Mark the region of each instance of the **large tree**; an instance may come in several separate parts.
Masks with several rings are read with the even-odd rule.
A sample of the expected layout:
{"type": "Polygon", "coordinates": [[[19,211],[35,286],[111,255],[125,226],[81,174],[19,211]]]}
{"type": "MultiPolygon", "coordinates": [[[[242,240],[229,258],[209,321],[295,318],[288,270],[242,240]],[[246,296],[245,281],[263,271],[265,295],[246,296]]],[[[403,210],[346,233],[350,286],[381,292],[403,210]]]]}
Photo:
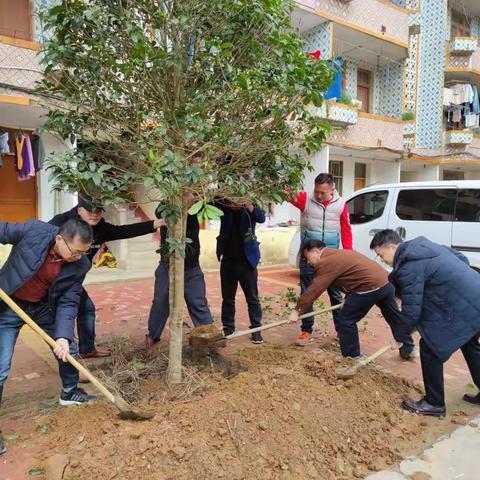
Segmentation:
{"type": "Polygon", "coordinates": [[[282,201],[288,188],[298,188],[308,163],[304,155],[321,149],[327,126],[311,112],[323,102],[322,94],[331,82],[332,76],[328,63],[307,58],[302,41],[291,28],[292,3],[287,0],[63,0],[44,15],[44,23],[50,39],[42,52],[46,76],[39,89],[65,99],[51,108],[46,128],[62,135],[82,139],[82,148],[52,160],[51,167],[57,188],[94,192],[106,201],[117,202],[120,196],[126,197],[142,183],[152,200],[165,207],[162,213],[169,225],[170,271],[170,351],[169,380],[177,383],[181,378],[183,285],[186,216],[192,194],[199,200],[190,211],[198,214],[200,219],[218,217],[218,212],[207,204],[215,195],[241,201],[282,201]]]}

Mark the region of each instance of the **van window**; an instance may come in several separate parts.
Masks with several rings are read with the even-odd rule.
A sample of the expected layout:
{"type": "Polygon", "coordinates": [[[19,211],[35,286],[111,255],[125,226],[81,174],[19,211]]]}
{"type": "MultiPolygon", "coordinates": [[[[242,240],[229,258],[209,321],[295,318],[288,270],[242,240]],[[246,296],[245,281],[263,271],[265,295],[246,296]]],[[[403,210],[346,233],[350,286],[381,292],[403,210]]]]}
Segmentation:
{"type": "Polygon", "coordinates": [[[412,189],[410,190],[403,190],[399,192],[396,208],[396,213],[399,218],[403,220],[426,221],[442,221],[453,222],[457,189],[412,189]]]}
{"type": "Polygon", "coordinates": [[[369,222],[382,216],[388,197],[388,191],[376,191],[374,192],[370,192],[359,195],[353,198],[347,202],[351,224],[361,224],[369,222]]]}
{"type": "Polygon", "coordinates": [[[457,203],[455,213],[455,221],[462,222],[480,222],[480,190],[468,189],[460,189],[458,192],[457,203]]]}

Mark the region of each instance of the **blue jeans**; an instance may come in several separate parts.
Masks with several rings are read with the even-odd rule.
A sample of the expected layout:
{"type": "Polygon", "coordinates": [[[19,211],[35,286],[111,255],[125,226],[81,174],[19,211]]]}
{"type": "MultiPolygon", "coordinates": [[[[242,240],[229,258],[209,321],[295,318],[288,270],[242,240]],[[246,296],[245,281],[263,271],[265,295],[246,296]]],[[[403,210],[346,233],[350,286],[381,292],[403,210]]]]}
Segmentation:
{"type": "MultiPolygon", "coordinates": [[[[300,260],[300,285],[302,294],[308,289],[315,275],[315,269],[310,265],[308,263],[304,257],[302,256],[300,260]]],[[[331,306],[337,305],[342,303],[342,296],[339,291],[331,287],[330,286],[327,290],[330,300],[331,306]]],[[[301,331],[311,333],[313,332],[314,316],[302,320],[301,331]]],[[[338,319],[340,314],[340,310],[334,310],[332,313],[335,329],[338,333],[338,319]]],[[[304,313],[309,313],[313,311],[313,305],[307,309],[306,309],[304,313]]]]}
{"type": "MultiPolygon", "coordinates": [[[[185,270],[184,289],[184,296],[188,311],[194,326],[208,325],[213,323],[206,296],[206,287],[203,273],[199,265],[185,270]]],[[[155,340],[160,339],[169,315],[169,283],[168,266],[161,261],[155,272],[154,298],[150,313],[148,323],[149,337],[155,340]]]]}
{"type": "Polygon", "coordinates": [[[80,297],[80,301],[77,318],[77,328],[79,344],[79,350],[80,354],[87,354],[94,351],[96,347],[95,344],[96,333],[95,332],[96,310],[95,305],[84,288],[80,297]]]}
{"type": "MultiPolygon", "coordinates": [[[[0,301],[0,395],[9,374],[15,345],[21,328],[24,324],[23,320],[4,303],[0,301]]],[[[35,304],[16,300],[18,304],[49,336],[54,336],[55,319],[49,306],[47,303],[37,303],[35,304]]],[[[78,383],[79,377],[78,371],[68,363],[57,359],[59,366],[59,372],[64,390],[70,390],[76,387],[78,383]]],[[[78,353],[78,349],[75,342],[71,342],[70,347],[70,352],[72,356],[76,357],[78,353]]]]}

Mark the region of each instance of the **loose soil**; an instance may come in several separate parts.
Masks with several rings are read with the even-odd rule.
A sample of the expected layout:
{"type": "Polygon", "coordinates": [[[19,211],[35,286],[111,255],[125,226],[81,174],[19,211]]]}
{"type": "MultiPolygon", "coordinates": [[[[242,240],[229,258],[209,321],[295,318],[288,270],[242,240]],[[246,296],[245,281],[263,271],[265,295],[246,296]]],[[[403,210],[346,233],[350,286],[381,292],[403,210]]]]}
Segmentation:
{"type": "Polygon", "coordinates": [[[195,479],[309,479],[336,480],[362,478],[369,473],[395,464],[413,444],[421,444],[427,424],[424,418],[402,411],[398,404],[407,396],[419,397],[419,387],[371,368],[363,369],[353,380],[341,381],[334,376],[339,360],[330,352],[307,354],[294,348],[265,346],[242,349],[231,360],[220,356],[208,357],[204,366],[189,366],[186,384],[171,390],[156,374],[141,380],[139,399],[134,407],[157,411],[154,420],[138,423],[119,420],[113,407],[103,402],[85,407],[59,408],[37,419],[38,430],[26,443],[25,447],[36,452],[39,464],[46,465],[53,454],[67,455],[69,462],[63,472],[63,480],[100,479],[134,480],[141,478],[186,480],[195,479]]]}

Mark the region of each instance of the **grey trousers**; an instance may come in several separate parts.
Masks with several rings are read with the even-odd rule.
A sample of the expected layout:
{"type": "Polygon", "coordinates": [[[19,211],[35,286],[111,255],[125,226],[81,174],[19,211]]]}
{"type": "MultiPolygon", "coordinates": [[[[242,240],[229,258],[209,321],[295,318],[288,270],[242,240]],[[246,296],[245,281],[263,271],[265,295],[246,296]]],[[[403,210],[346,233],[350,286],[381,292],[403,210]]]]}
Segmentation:
{"type": "MultiPolygon", "coordinates": [[[[184,296],[188,311],[194,326],[207,325],[213,323],[213,321],[206,297],[206,288],[204,275],[199,265],[185,270],[184,292],[184,296]]],[[[155,272],[155,282],[153,303],[150,312],[148,323],[149,337],[155,340],[160,339],[169,316],[169,287],[168,266],[161,261],[155,272]]]]}

